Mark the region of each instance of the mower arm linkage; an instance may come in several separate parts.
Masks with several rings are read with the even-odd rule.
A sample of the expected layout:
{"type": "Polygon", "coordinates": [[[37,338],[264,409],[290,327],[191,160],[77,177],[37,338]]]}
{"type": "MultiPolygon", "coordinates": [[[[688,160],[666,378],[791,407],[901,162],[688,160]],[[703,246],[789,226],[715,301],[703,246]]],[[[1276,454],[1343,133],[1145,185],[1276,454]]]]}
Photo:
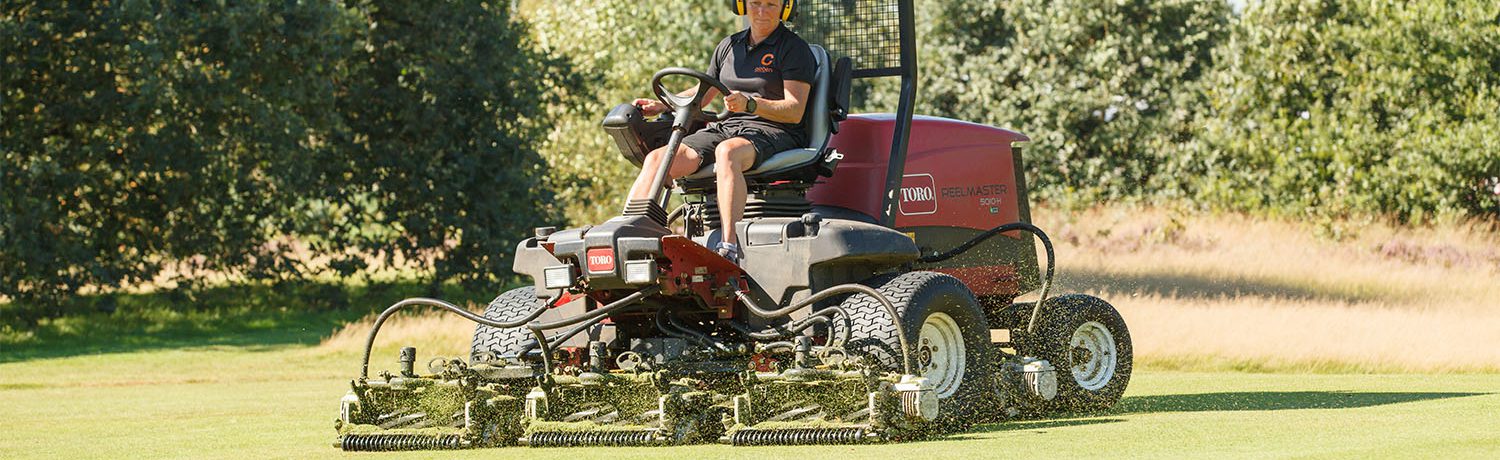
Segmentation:
{"type": "Polygon", "coordinates": [[[886,310],[891,317],[896,329],[898,340],[902,348],[903,374],[912,375],[912,362],[906,333],[894,304],[880,292],[870,287],[858,284],[843,284],[823,290],[801,301],[786,307],[775,310],[767,310],[758,306],[746,291],[736,291],[736,295],[746,306],[748,310],[754,314],[763,318],[775,318],[785,316],[827,298],[841,294],[863,294],[868,295],[877,300],[886,310]]]}

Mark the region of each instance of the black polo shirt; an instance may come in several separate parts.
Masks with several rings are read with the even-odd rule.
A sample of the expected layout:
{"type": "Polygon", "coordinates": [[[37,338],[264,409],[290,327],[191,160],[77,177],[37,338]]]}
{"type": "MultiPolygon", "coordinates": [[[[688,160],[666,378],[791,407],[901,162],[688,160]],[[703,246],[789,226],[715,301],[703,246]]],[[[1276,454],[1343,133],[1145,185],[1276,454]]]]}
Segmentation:
{"type": "MultiPolygon", "coordinates": [[[[719,79],[728,89],[769,100],[785,99],[784,82],[788,80],[813,83],[816,73],[816,62],[808,43],[783,25],[779,25],[777,29],[761,42],[751,45],[749,28],[725,38],[717,46],[706,73],[719,79]]],[[[793,124],[775,122],[752,114],[736,113],[730,119],[741,123],[764,124],[800,134],[805,130],[805,121],[793,124]]]]}

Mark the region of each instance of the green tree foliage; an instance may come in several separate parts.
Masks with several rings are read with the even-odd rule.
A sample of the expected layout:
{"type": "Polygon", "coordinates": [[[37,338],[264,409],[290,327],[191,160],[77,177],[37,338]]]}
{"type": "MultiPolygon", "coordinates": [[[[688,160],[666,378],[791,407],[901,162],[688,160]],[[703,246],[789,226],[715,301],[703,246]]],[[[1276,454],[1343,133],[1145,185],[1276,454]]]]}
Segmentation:
{"type": "Polygon", "coordinates": [[[1500,198],[1495,178],[1500,172],[1500,44],[1500,4],[1482,0],[1435,2],[1296,0],[1271,0],[1251,4],[1234,30],[1234,36],[1218,53],[1222,64],[1209,78],[1203,92],[1210,108],[1201,114],[1196,132],[1177,165],[1181,175],[1196,178],[1196,197],[1240,209],[1276,209],[1291,213],[1339,214],[1351,211],[1389,214],[1417,220],[1435,213],[1500,216],[1500,198]]]}
{"type": "MultiPolygon", "coordinates": [[[[259,278],[305,276],[304,257],[291,257],[287,238],[310,241],[317,253],[341,256],[333,266],[346,275],[362,266],[351,254],[434,256],[438,280],[454,276],[480,281],[508,275],[504,261],[517,238],[550,209],[534,178],[541,162],[533,146],[544,137],[543,108],[560,102],[556,89],[576,85],[565,68],[541,55],[529,41],[525,25],[509,18],[508,5],[473,1],[356,3],[320,2],[172,2],[128,1],[94,3],[6,2],[0,22],[0,91],[0,295],[27,306],[47,305],[84,288],[106,289],[152,279],[169,269],[187,276],[204,269],[259,278]]],[[[23,314],[41,317],[59,312],[31,311],[23,314]]]]}
{"type": "Polygon", "coordinates": [[[0,182],[0,292],[25,304],[43,304],[86,286],[117,286],[152,278],[170,263],[185,262],[189,269],[275,271],[287,261],[270,228],[283,205],[297,198],[280,173],[305,167],[302,152],[312,149],[310,135],[328,124],[335,111],[334,81],[341,73],[336,64],[354,59],[359,20],[351,11],[326,3],[267,5],[263,3],[227,7],[128,0],[89,6],[48,2],[7,2],[0,24],[0,49],[4,49],[0,182]]]}
{"type": "MultiPolygon", "coordinates": [[[[530,39],[529,26],[511,19],[509,2],[451,1],[438,5],[423,1],[382,1],[359,5],[369,24],[362,52],[338,101],[344,124],[334,144],[339,155],[329,158],[320,181],[324,195],[333,195],[330,207],[357,217],[331,221],[339,230],[330,250],[354,247],[361,253],[401,254],[408,258],[435,255],[435,280],[456,279],[479,287],[509,275],[514,245],[540,223],[558,221],[551,193],[540,182],[546,171],[538,151],[550,128],[549,108],[563,106],[582,84],[562,61],[545,56],[530,39]],[[372,225],[390,232],[368,232],[372,225]]],[[[313,234],[319,229],[313,226],[298,233],[313,234]]]]}
{"type": "Polygon", "coordinates": [[[1212,64],[1211,50],[1227,34],[1230,12],[1227,3],[1192,0],[987,0],[943,3],[936,14],[921,57],[920,112],[1006,127],[1025,133],[1034,140],[1028,147],[1028,183],[1041,198],[1075,195],[1088,199],[1140,196],[1162,171],[1163,148],[1184,134],[1195,105],[1195,83],[1212,64]]]}
{"type": "Polygon", "coordinates": [[[656,71],[670,66],[705,70],[718,41],[741,28],[740,22],[724,3],[695,0],[674,0],[643,2],[605,2],[574,0],[560,0],[546,3],[531,15],[537,42],[550,51],[569,57],[575,73],[592,82],[576,95],[576,105],[554,107],[549,115],[555,126],[543,153],[552,169],[558,203],[565,207],[571,220],[579,223],[598,222],[618,212],[638,169],[622,158],[599,124],[613,105],[651,97],[650,80],[656,71]]]}

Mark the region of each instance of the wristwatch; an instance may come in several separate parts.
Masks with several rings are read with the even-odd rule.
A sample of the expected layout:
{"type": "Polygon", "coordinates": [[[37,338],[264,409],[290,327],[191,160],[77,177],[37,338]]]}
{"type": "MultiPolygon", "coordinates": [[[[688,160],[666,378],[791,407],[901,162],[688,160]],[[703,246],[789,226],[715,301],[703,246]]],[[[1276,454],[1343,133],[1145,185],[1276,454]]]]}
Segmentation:
{"type": "Polygon", "coordinates": [[[748,97],[746,104],[746,113],[753,114],[757,111],[757,104],[754,97],[748,97]]]}

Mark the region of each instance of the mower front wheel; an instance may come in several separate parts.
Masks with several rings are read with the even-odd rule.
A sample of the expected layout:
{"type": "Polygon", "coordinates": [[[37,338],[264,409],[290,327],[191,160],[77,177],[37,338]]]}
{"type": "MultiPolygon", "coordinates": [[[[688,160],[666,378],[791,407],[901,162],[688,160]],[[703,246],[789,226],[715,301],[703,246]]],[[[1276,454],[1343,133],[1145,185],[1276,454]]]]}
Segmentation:
{"type": "MultiPolygon", "coordinates": [[[[901,316],[901,324],[911,347],[913,372],[928,379],[939,399],[939,423],[944,427],[961,428],[981,420],[992,402],[993,388],[993,368],[985,317],[974,295],[961,281],[948,275],[932,272],[908,272],[895,277],[883,276],[865,282],[887,296],[901,316]]],[[[880,302],[868,296],[856,294],[845,300],[840,307],[850,314],[853,331],[848,346],[850,352],[872,356],[892,371],[902,370],[902,356],[895,323],[880,302]]]]}
{"type": "MultiPolygon", "coordinates": [[[[526,327],[507,328],[503,329],[479,324],[476,328],[472,344],[471,361],[477,362],[485,357],[496,357],[509,358],[518,356],[523,349],[535,341],[526,327]]],[[[516,321],[545,306],[545,301],[536,297],[534,287],[527,286],[503,292],[487,306],[483,317],[491,320],[503,322],[516,321]]]]}

